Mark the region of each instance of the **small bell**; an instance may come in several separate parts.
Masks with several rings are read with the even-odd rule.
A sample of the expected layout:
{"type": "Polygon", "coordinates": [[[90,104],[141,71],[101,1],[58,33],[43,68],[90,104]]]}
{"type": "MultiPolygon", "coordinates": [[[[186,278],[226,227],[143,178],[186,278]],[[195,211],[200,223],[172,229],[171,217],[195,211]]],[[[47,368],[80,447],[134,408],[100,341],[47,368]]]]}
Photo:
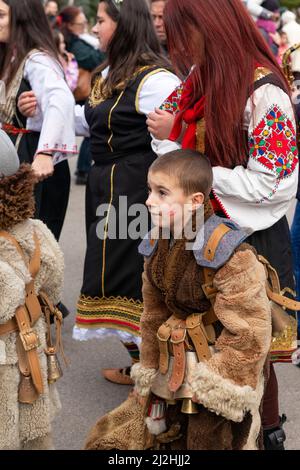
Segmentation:
{"type": "Polygon", "coordinates": [[[48,372],[48,383],[51,384],[55,382],[61,377],[62,377],[63,373],[56,354],[56,349],[54,348],[48,348],[46,351],[47,356],[48,372]]]}
{"type": "Polygon", "coordinates": [[[18,397],[18,401],[21,403],[28,404],[32,404],[39,398],[39,394],[36,389],[33,383],[31,375],[25,375],[21,373],[21,378],[19,386],[18,397]]]}
{"type": "Polygon", "coordinates": [[[190,399],[185,398],[182,403],[181,412],[185,414],[195,414],[199,413],[197,404],[195,403],[190,399]]]}

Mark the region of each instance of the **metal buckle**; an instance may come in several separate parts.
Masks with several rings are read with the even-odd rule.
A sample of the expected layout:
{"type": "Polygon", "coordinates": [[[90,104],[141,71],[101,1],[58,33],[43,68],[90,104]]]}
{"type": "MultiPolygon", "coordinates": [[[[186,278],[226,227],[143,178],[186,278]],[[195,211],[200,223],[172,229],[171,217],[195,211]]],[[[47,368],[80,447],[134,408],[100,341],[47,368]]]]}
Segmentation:
{"type": "Polygon", "coordinates": [[[40,346],[40,341],[37,333],[33,330],[32,329],[25,332],[20,332],[19,335],[23,345],[24,349],[27,352],[36,349],[40,346]]]}

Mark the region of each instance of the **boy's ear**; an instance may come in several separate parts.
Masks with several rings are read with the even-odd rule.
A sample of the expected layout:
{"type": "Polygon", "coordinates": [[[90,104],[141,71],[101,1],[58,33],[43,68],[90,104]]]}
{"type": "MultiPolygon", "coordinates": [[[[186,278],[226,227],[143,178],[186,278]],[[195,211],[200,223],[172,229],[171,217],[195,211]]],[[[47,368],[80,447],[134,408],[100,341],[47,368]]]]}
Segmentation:
{"type": "Polygon", "coordinates": [[[192,196],[192,208],[193,210],[197,210],[201,205],[203,205],[205,198],[204,194],[200,192],[196,193],[195,192],[192,196]]]}

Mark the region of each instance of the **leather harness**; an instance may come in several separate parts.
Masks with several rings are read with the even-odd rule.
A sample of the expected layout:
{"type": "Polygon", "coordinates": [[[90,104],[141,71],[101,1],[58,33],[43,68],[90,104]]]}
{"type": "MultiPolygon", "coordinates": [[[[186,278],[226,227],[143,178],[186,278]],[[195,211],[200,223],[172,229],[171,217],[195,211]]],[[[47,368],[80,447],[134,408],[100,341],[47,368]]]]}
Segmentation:
{"type": "Polygon", "coordinates": [[[33,327],[42,314],[41,307],[35,292],[34,283],[35,278],[39,271],[40,267],[40,244],[36,233],[34,232],[35,249],[33,255],[28,264],[23,251],[21,247],[15,238],[7,232],[0,230],[0,236],[6,239],[13,244],[22,258],[31,275],[31,281],[25,286],[26,294],[25,303],[17,308],[14,317],[4,324],[0,324],[0,336],[10,333],[19,332],[16,344],[19,362],[19,369],[24,376],[31,376],[35,388],[38,394],[42,394],[44,390],[43,382],[39,359],[37,349],[40,344],[38,336],[33,327]]]}
{"type": "MultiPolygon", "coordinates": [[[[185,352],[188,347],[190,339],[195,350],[199,362],[207,361],[211,356],[211,351],[209,346],[214,344],[216,339],[213,324],[218,321],[213,308],[217,291],[213,284],[214,277],[216,271],[211,268],[204,267],[203,270],[205,283],[202,285],[202,289],[207,299],[210,300],[211,307],[207,312],[190,314],[185,320],[177,318],[174,314],[164,323],[159,328],[157,333],[160,354],[159,367],[160,373],[164,375],[168,373],[170,348],[174,357],[173,367],[169,383],[169,388],[171,392],[175,392],[180,388],[183,383],[185,374],[186,358],[185,352]]],[[[258,259],[265,267],[267,276],[266,289],[268,298],[283,307],[292,310],[300,310],[300,303],[281,295],[279,278],[276,271],[264,257],[258,255],[258,259]]],[[[222,239],[231,229],[231,228],[224,224],[220,224],[213,232],[208,241],[204,251],[204,257],[209,261],[213,261],[218,247],[222,239]]]]}

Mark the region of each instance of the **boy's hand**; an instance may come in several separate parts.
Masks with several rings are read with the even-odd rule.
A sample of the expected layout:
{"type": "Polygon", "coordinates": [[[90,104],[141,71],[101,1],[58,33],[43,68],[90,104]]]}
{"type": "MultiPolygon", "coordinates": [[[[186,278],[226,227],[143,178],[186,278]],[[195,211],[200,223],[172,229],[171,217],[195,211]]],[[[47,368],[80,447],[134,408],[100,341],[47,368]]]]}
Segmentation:
{"type": "Polygon", "coordinates": [[[32,117],[35,115],[37,106],[37,100],[35,95],[33,91],[29,91],[27,92],[23,92],[20,96],[18,102],[18,108],[20,113],[26,117],[32,117]]]}
{"type": "Polygon", "coordinates": [[[148,127],[148,131],[157,139],[162,140],[168,139],[174,124],[175,116],[167,111],[164,111],[160,109],[156,108],[154,112],[149,113],[146,123],[148,127]]]}
{"type": "Polygon", "coordinates": [[[47,154],[39,153],[32,164],[32,170],[33,168],[35,174],[39,181],[41,181],[47,178],[53,174],[54,170],[53,160],[51,156],[47,154]]]}

